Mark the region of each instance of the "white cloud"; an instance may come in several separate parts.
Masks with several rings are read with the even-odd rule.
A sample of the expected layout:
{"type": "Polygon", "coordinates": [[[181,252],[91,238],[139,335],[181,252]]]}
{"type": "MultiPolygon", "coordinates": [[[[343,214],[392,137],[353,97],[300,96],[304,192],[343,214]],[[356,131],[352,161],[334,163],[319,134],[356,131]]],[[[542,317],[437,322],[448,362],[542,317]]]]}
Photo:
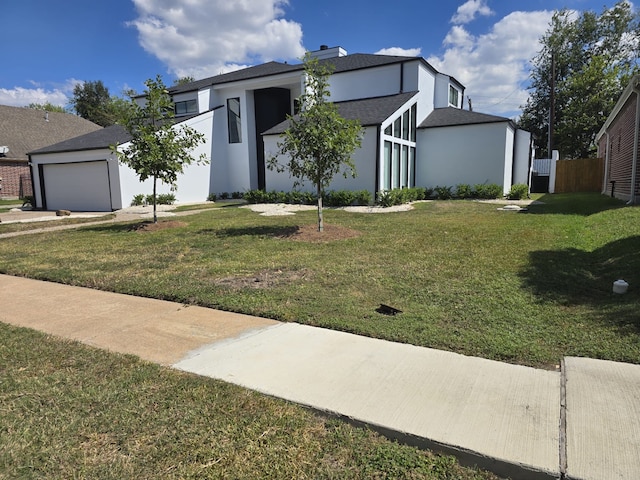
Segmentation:
{"type": "Polygon", "coordinates": [[[515,11],[496,22],[489,32],[481,35],[473,35],[462,26],[458,25],[453,26],[444,40],[445,53],[440,56],[433,56],[427,59],[433,66],[442,72],[453,76],[466,86],[465,96],[472,98],[474,110],[512,117],[520,114],[519,107],[525,103],[528,96],[527,89],[530,66],[530,61],[540,49],[539,39],[548,28],[552,15],[552,11],[535,11],[529,12],[515,11]]]}
{"type": "Polygon", "coordinates": [[[133,0],[139,17],[130,23],[138,30],[140,44],[145,50],[155,56],[167,65],[170,71],[180,77],[189,75],[200,78],[238,69],[247,65],[279,59],[284,60],[301,58],[305,51],[302,42],[302,29],[300,24],[280,18],[284,15],[283,8],[289,0],[133,0]]]}
{"type": "Polygon", "coordinates": [[[41,86],[33,82],[34,88],[17,87],[10,89],[4,88],[0,88],[0,104],[11,106],[27,106],[32,103],[41,104],[49,103],[63,107],[67,105],[70,97],[72,96],[73,88],[79,81],[75,79],[70,79],[61,85],[55,85],[48,89],[41,86]]]}
{"type": "Polygon", "coordinates": [[[406,49],[399,47],[392,47],[388,48],[384,48],[374,53],[378,55],[401,56],[415,57],[421,55],[421,48],[416,48],[406,49]]]}
{"type": "Polygon", "coordinates": [[[474,20],[477,15],[485,16],[489,16],[494,13],[486,3],[487,0],[469,0],[457,8],[456,14],[454,14],[450,21],[455,24],[465,24],[474,20]]]}

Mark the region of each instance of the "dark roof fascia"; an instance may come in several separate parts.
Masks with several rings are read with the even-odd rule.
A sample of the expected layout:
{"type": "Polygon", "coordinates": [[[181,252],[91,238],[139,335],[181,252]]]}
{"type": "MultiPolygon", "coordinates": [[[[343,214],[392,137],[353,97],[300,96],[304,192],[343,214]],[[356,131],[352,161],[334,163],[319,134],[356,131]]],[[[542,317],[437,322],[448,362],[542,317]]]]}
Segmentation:
{"type": "Polygon", "coordinates": [[[83,135],[46,147],[28,153],[29,156],[42,154],[55,153],[62,153],[78,151],[86,151],[99,150],[109,148],[113,145],[129,141],[131,137],[121,125],[115,125],[83,135]]]}
{"type": "MultiPolygon", "coordinates": [[[[86,151],[99,150],[109,148],[113,145],[125,143],[131,140],[131,136],[122,125],[113,125],[103,129],[70,139],[29,153],[29,155],[35,154],[58,153],[78,151],[86,151]]],[[[204,112],[199,113],[176,118],[174,118],[174,124],[178,125],[197,117],[224,107],[224,105],[219,105],[204,112]]]]}
{"type": "MultiPolygon", "coordinates": [[[[349,120],[359,120],[362,127],[379,126],[394,113],[418,94],[419,92],[414,91],[393,95],[337,102],[333,103],[337,106],[339,114],[349,120]]],[[[286,120],[261,133],[264,135],[280,135],[289,127],[289,120],[286,120]]]]}
{"type": "MultiPolygon", "coordinates": [[[[211,77],[185,84],[169,88],[169,94],[174,95],[196,91],[213,86],[280,75],[304,70],[304,64],[290,64],[275,62],[269,62],[263,64],[211,77]]],[[[362,54],[357,53],[340,57],[334,57],[320,60],[320,64],[333,64],[335,68],[333,74],[362,70],[395,64],[402,64],[414,61],[418,61],[435,74],[440,73],[431,64],[421,57],[362,54]]],[[[464,89],[464,86],[454,79],[459,86],[464,89]]]]}
{"type": "Polygon", "coordinates": [[[436,108],[418,127],[419,129],[438,128],[455,127],[469,125],[475,125],[497,123],[507,123],[514,128],[518,128],[510,118],[459,109],[454,107],[436,108]]]}

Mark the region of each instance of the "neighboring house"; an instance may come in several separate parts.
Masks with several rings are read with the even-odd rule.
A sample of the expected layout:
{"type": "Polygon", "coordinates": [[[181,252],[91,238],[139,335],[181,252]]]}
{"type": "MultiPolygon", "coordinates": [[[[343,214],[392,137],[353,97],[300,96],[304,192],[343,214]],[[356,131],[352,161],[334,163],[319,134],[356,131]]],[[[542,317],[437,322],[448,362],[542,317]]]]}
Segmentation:
{"type": "Polygon", "coordinates": [[[617,197],[632,203],[639,203],[638,195],[640,191],[640,174],[638,170],[638,162],[640,131],[640,103],[638,98],[640,94],[640,76],[634,76],[622,94],[608,118],[596,137],[596,142],[598,146],[598,157],[604,158],[604,175],[602,189],[602,193],[617,197]]]}
{"type": "MultiPolygon", "coordinates": [[[[439,72],[422,58],[363,54],[348,55],[341,47],[323,48],[311,54],[335,67],[329,81],[332,100],[345,118],[358,119],[363,127],[362,146],[353,155],[358,177],[346,179],[337,175],[330,189],[368,190],[373,195],[380,190],[416,186],[455,185],[459,183],[499,183],[507,193],[513,183],[525,183],[531,151],[530,135],[518,131],[508,119],[461,111],[465,88],[454,78],[439,72]],[[454,172],[458,175],[445,176],[443,172],[454,172]]],[[[211,161],[209,166],[189,166],[179,180],[176,195],[179,202],[202,201],[211,193],[242,192],[254,189],[291,191],[294,182],[286,172],[280,173],[266,169],[266,161],[276,153],[279,136],[287,127],[287,115],[297,113],[297,98],[301,95],[305,82],[303,64],[268,63],[169,88],[175,105],[176,117],[205,134],[206,142],[194,154],[205,153],[211,161]]],[[[66,147],[60,145],[32,152],[36,205],[43,208],[59,208],[66,203],[69,209],[78,209],[85,201],[62,200],[61,190],[69,190],[72,182],[50,179],[56,170],[65,170],[64,178],[91,178],[90,182],[103,185],[104,192],[98,206],[107,211],[128,205],[135,194],[152,192],[150,187],[139,183],[131,170],[119,164],[103,139],[90,139],[66,147]],[[98,162],[102,166],[91,169],[83,163],[98,162]]]]}
{"type": "Polygon", "coordinates": [[[21,197],[31,195],[31,181],[27,153],[33,150],[103,128],[93,123],[75,115],[57,112],[48,112],[29,108],[0,105],[0,173],[1,183],[0,197],[21,197]]]}

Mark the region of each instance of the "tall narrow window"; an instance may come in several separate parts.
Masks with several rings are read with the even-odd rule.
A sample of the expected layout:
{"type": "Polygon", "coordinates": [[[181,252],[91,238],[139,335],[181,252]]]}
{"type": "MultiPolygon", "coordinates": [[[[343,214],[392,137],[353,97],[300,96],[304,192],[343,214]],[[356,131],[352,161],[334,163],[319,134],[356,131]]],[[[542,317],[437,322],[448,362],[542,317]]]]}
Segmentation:
{"type": "Polygon", "coordinates": [[[456,89],[452,86],[450,86],[449,91],[449,104],[450,104],[457,107],[458,105],[459,93],[457,89],[456,89]]]}
{"type": "Polygon", "coordinates": [[[402,145],[401,169],[401,183],[400,188],[409,187],[409,161],[408,157],[409,151],[409,147],[406,145],[402,145]]]}
{"type": "Polygon", "coordinates": [[[410,137],[410,141],[415,142],[416,140],[416,132],[417,124],[416,126],[417,118],[417,106],[415,103],[411,108],[411,122],[410,137]]]}
{"type": "Polygon", "coordinates": [[[409,140],[410,130],[410,110],[406,110],[403,114],[402,119],[402,139],[407,140],[409,140]]]}
{"type": "Polygon", "coordinates": [[[393,143],[393,155],[392,178],[392,188],[400,188],[400,159],[401,145],[397,143],[393,143]]]}
{"type": "Polygon", "coordinates": [[[383,188],[386,190],[390,190],[392,186],[391,174],[392,164],[392,143],[388,141],[384,141],[384,157],[383,180],[383,188]]]}
{"type": "Polygon", "coordinates": [[[240,98],[231,98],[227,100],[228,127],[229,133],[229,143],[241,143],[242,141],[241,119],[240,110],[240,98]]]}

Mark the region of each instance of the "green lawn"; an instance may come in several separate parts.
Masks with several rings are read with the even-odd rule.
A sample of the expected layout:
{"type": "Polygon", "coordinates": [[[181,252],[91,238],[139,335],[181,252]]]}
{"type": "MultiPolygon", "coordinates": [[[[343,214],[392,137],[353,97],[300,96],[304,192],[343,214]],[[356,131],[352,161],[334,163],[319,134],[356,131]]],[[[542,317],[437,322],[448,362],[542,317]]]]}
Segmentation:
{"type": "MultiPolygon", "coordinates": [[[[563,355],[581,355],[640,363],[640,210],[599,195],[544,195],[544,205],[532,206],[528,213],[501,212],[492,204],[462,201],[420,203],[413,211],[390,214],[359,214],[329,209],[325,214],[326,223],[360,232],[358,237],[330,242],[301,242],[290,235],[300,226],[316,223],[314,211],[283,217],[264,217],[237,207],[216,208],[177,218],[179,226],[151,232],[133,228],[135,224],[109,224],[0,240],[0,272],[196,304],[314,325],[518,363],[545,367],[557,364],[563,355]],[[621,296],[611,293],[612,282],[620,277],[630,283],[629,293],[621,296]],[[398,316],[386,316],[375,312],[381,302],[403,310],[398,316]]],[[[442,457],[388,441],[375,433],[316,415],[300,407],[210,379],[201,378],[36,333],[0,324],[0,478],[493,478],[486,474],[460,468],[451,457],[442,457]]]]}
{"type": "Polygon", "coordinates": [[[389,214],[360,214],[328,209],[324,221],[360,232],[359,237],[324,243],[300,242],[287,237],[296,227],[316,222],[315,211],[283,217],[264,217],[245,209],[233,207],[214,209],[179,218],[183,226],[154,232],[139,232],[125,224],[97,226],[5,239],[0,244],[0,272],[196,304],[307,324],[533,366],[555,366],[565,354],[640,363],[640,254],[640,209],[597,194],[544,195],[542,205],[531,207],[528,213],[498,212],[496,205],[467,201],[441,201],[416,204],[414,211],[389,214]],[[628,294],[621,296],[611,293],[612,282],[621,277],[631,284],[628,294]],[[381,302],[402,310],[402,314],[390,317],[375,312],[381,302]]]}
{"type": "Polygon", "coordinates": [[[496,480],[492,475],[460,467],[455,459],[392,442],[371,431],[355,427],[339,420],[319,416],[301,407],[222,382],[187,374],[141,361],[132,356],[118,355],[0,323],[0,479],[115,479],[357,479],[384,478],[496,480]]]}

